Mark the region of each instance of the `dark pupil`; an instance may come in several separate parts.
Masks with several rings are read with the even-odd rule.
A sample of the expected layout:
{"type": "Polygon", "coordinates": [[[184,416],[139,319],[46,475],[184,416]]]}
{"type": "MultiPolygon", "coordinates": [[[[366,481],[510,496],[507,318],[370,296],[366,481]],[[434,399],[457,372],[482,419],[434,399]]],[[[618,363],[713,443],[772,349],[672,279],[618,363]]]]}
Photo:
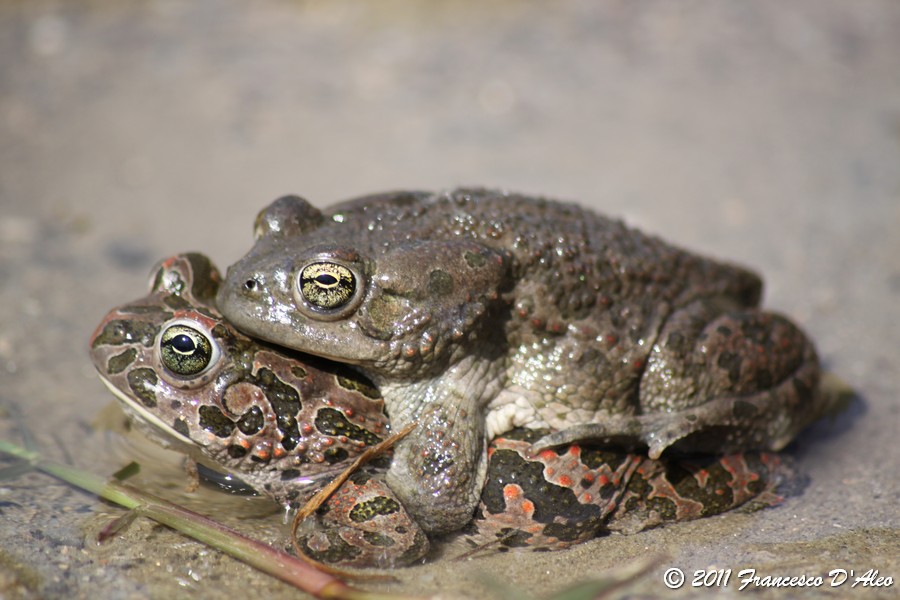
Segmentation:
{"type": "Polygon", "coordinates": [[[176,351],[183,353],[193,353],[196,349],[196,345],[193,339],[189,336],[185,334],[179,334],[171,340],[171,344],[176,351]]]}
{"type": "Polygon", "coordinates": [[[318,283],[324,286],[331,286],[335,285],[338,281],[335,277],[329,274],[325,273],[318,275],[315,279],[318,283]]]}

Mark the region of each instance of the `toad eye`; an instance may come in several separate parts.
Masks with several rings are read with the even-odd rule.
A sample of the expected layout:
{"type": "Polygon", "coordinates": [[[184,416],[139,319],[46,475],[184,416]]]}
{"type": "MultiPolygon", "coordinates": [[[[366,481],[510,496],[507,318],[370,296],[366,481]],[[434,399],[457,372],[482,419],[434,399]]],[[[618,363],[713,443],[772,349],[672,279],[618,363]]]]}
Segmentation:
{"type": "Polygon", "coordinates": [[[190,326],[179,324],[175,324],[168,327],[161,335],[159,345],[160,355],[163,366],[173,374],[184,377],[192,377],[203,373],[210,365],[217,349],[214,343],[207,334],[190,326]]]}
{"type": "Polygon", "coordinates": [[[309,263],[302,268],[297,276],[297,288],[299,299],[311,316],[319,318],[338,318],[354,308],[356,304],[354,300],[360,298],[360,278],[355,271],[346,265],[334,262],[321,260],[309,263]]]}

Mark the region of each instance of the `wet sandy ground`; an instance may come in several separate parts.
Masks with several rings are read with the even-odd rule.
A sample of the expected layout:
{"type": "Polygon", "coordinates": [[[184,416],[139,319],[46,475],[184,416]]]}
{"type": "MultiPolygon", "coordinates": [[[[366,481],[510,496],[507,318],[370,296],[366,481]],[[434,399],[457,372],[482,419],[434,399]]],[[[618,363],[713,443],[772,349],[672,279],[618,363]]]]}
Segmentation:
{"type": "MultiPolygon", "coordinates": [[[[402,591],[483,598],[491,578],[542,595],[653,553],[667,554],[660,567],[625,592],[676,598],[661,582],[664,569],[758,568],[763,575],[820,575],[837,568],[900,578],[900,456],[898,404],[900,309],[900,5],[890,0],[775,2],[493,2],[381,2],[377,8],[350,2],[140,2],[28,0],[0,5],[0,437],[18,442],[28,428],[47,455],[108,475],[134,457],[159,466],[142,476],[144,483],[194,506],[213,506],[222,519],[275,543],[284,532],[270,506],[203,495],[184,498],[178,462],[136,446],[109,427],[111,397],[95,377],[85,349],[89,334],[109,307],[143,294],[147,273],[158,259],[182,250],[202,250],[224,267],[248,250],[254,213],[280,194],[296,192],[321,205],[379,190],[481,184],[574,199],[688,247],[753,266],[767,277],[767,305],[794,316],[817,341],[824,364],[856,389],[861,399],[833,423],[817,425],[790,448],[810,482],[803,494],[772,510],[703,520],[629,537],[608,537],[567,552],[493,557],[462,563],[441,562],[400,572],[402,591]]],[[[188,590],[203,598],[261,594],[274,598],[297,597],[289,588],[159,526],[140,519],[118,539],[98,547],[94,535],[118,510],[41,474],[0,481],[0,597],[159,598],[188,590]]],[[[898,592],[850,587],[802,591],[841,598],[889,596],[898,592]]]]}

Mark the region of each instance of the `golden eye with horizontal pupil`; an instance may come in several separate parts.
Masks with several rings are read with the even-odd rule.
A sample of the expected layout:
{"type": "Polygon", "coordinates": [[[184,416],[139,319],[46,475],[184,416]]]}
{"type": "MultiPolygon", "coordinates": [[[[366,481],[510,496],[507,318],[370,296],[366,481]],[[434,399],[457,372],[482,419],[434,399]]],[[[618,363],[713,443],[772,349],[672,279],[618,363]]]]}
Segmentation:
{"type": "Polygon", "coordinates": [[[194,376],[203,372],[210,364],[214,351],[213,343],[206,334],[189,326],[176,324],[169,327],[164,331],[160,339],[160,354],[163,365],[172,373],[181,376],[194,376]]]}
{"type": "Polygon", "coordinates": [[[353,298],[356,291],[357,281],[352,271],[348,268],[340,264],[329,262],[314,262],[304,267],[301,271],[298,278],[299,288],[304,299],[314,307],[325,310],[337,309],[345,305],[353,298]]]}

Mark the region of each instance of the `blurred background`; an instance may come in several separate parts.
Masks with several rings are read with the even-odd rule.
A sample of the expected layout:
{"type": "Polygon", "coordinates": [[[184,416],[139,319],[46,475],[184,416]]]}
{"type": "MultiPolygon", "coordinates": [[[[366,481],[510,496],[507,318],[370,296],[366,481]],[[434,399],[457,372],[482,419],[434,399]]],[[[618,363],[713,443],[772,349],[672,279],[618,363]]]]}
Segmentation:
{"type": "MultiPolygon", "coordinates": [[[[296,193],[321,206],[359,195],[392,189],[486,185],[577,201],[690,248],[747,265],[765,274],[768,306],[793,315],[816,340],[825,365],[857,389],[862,399],[834,424],[813,429],[792,448],[811,485],[785,507],[718,525],[701,522],[523,561],[501,556],[472,569],[503,569],[517,585],[540,591],[558,588],[654,548],[674,556],[667,564],[688,568],[787,565],[791,573],[868,566],[900,578],[898,410],[896,341],[900,331],[900,4],[890,0],[716,1],[427,1],[147,0],[0,1],[0,399],[8,409],[0,433],[12,440],[27,427],[53,455],[107,474],[122,465],[94,418],[112,399],[95,378],[85,350],[89,334],[110,307],[143,295],[150,267],[159,259],[183,250],[205,251],[223,269],[250,248],[253,217],[280,194],[296,193]]],[[[169,583],[197,591],[230,593],[233,579],[288,595],[285,589],[248,573],[221,575],[231,562],[207,557],[186,573],[198,548],[165,531],[152,561],[144,549],[150,525],[113,550],[94,548],[85,519],[97,512],[97,501],[33,474],[0,488],[0,504],[9,518],[0,523],[0,593],[87,596],[102,590],[109,597],[154,596],[169,583]],[[54,534],[46,533],[47,514],[53,514],[54,534]]],[[[483,594],[476,581],[441,565],[409,570],[406,590],[483,594]]],[[[648,594],[669,594],[657,580],[646,582],[648,594]]]]}

